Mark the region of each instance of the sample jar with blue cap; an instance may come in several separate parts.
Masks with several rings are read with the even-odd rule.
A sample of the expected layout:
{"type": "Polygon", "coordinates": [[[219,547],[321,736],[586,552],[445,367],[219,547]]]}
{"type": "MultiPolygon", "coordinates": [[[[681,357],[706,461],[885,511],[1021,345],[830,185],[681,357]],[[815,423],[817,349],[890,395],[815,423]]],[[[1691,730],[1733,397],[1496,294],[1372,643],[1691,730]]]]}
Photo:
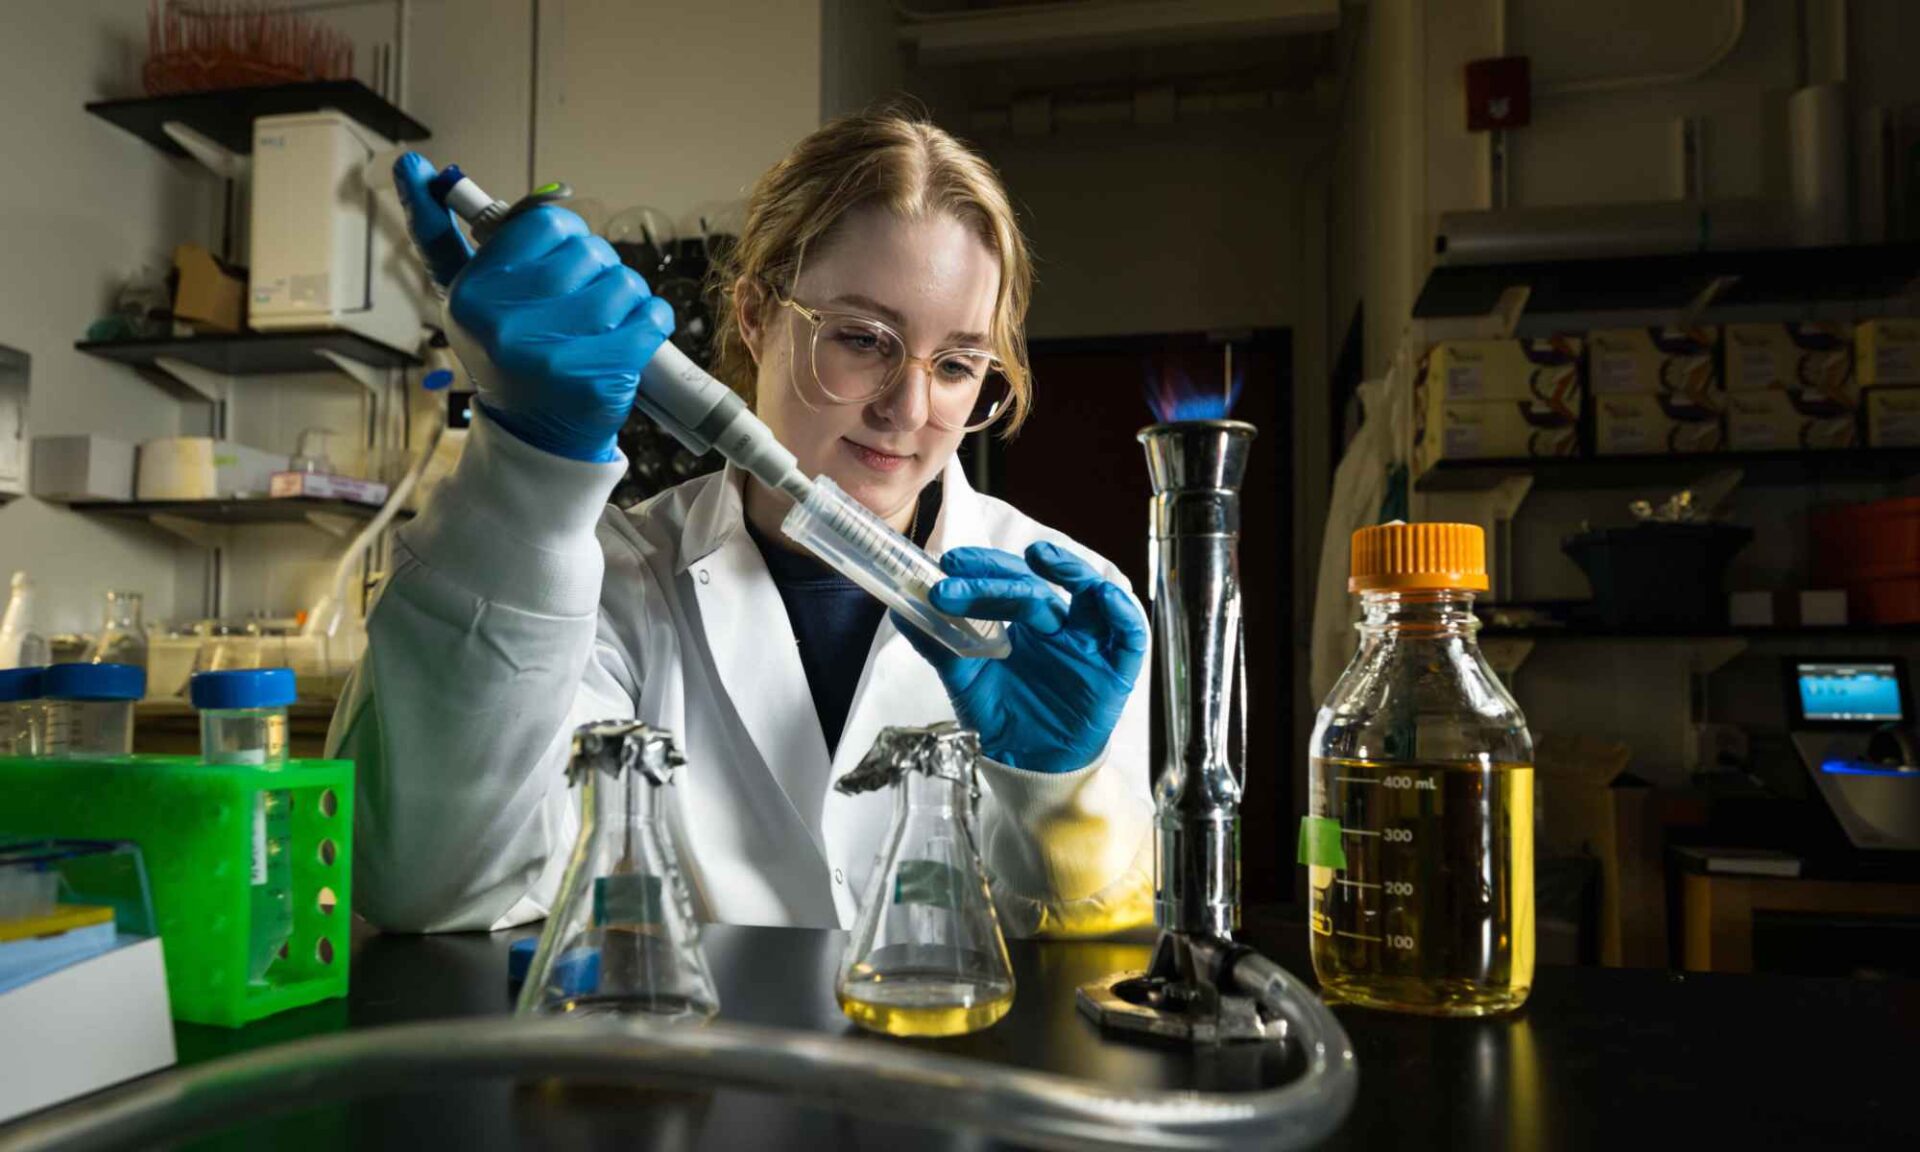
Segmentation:
{"type": "Polygon", "coordinates": [[[44,703],[43,755],[61,758],[98,758],[130,755],[132,751],[134,703],[145,695],[145,669],[131,664],[54,664],[43,672],[41,686],[44,703]]]}
{"type": "Polygon", "coordinates": [[[190,700],[200,714],[202,760],[210,764],[269,765],[283,763],[287,758],[287,708],[296,698],[294,675],[288,668],[257,668],[194,673],[190,682],[190,700]]]}
{"type": "MultiPolygon", "coordinates": [[[[200,672],[190,678],[190,701],[200,713],[202,759],[206,764],[276,768],[285,764],[288,754],[287,708],[296,698],[294,675],[287,667],[200,672]]],[[[249,980],[260,984],[292,935],[290,835],[292,797],[290,791],[265,789],[258,793],[252,816],[249,980]]]]}
{"type": "Polygon", "coordinates": [[[23,668],[0,669],[0,755],[26,757],[41,755],[44,727],[44,708],[42,700],[43,667],[27,667],[23,668]]]}

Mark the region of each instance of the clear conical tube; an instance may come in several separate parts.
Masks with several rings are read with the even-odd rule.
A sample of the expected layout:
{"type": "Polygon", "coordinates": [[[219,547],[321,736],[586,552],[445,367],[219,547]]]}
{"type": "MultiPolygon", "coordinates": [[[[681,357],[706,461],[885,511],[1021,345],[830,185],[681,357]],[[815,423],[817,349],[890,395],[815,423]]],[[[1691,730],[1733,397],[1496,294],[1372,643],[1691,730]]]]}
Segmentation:
{"type": "Polygon", "coordinates": [[[835,485],[827,476],[815,477],[804,500],[796,502],[781,526],[784,532],[960,656],[999,659],[1009,655],[1012,646],[1001,623],[950,616],[931,606],[930,591],[946,574],[929,555],[835,485]]]}
{"type": "Polygon", "coordinates": [[[681,762],[668,734],[631,720],[587,724],[576,731],[569,777],[580,796],[581,829],[555,905],[546,923],[516,1009],[521,1015],[603,1015],[703,1022],[718,1012],[718,996],[701,948],[699,927],[680,871],[666,820],[672,772],[681,762]]]}

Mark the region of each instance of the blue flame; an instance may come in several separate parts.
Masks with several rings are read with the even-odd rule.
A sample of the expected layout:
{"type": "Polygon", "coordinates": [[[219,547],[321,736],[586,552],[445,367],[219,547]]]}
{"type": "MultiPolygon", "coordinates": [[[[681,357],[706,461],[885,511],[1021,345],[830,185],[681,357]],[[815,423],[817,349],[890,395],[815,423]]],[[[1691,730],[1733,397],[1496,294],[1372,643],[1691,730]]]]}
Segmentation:
{"type": "Polygon", "coordinates": [[[1212,387],[1198,387],[1179,366],[1147,360],[1144,364],[1144,395],[1147,403],[1160,422],[1211,420],[1225,419],[1230,415],[1240,395],[1243,383],[1243,370],[1239,363],[1234,363],[1231,380],[1212,387]]]}

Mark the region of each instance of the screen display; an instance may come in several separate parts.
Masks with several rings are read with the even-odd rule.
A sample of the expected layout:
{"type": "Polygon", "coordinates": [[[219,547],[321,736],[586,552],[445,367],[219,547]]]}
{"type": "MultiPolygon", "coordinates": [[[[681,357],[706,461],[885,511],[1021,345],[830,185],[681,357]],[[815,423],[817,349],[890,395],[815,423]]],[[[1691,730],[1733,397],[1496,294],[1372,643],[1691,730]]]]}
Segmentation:
{"type": "Polygon", "coordinates": [[[1898,669],[1893,663],[1854,662],[1836,663],[1800,662],[1796,666],[1801,710],[1805,720],[1811,722],[1889,722],[1904,720],[1898,669]]]}
{"type": "Polygon", "coordinates": [[[470,428],[476,392],[469,390],[450,390],[448,394],[448,407],[446,428],[456,430],[470,428]]]}

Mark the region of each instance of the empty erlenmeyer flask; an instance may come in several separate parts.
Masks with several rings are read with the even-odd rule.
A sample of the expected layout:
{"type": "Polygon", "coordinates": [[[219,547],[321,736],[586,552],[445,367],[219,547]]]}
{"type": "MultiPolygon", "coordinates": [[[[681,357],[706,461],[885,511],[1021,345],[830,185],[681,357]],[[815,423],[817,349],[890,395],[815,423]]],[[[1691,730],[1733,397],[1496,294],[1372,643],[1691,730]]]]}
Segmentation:
{"type": "Polygon", "coordinates": [[[884,729],[863,761],[835,785],[840,792],[852,794],[890,786],[896,788],[893,820],[863,897],[861,912],[846,951],[835,987],[844,1014],[863,1028],[899,1036],[950,1036],[982,1030],[1000,1020],[1011,1006],[1016,988],[978,850],[975,829],[977,736],[948,721],[925,728],[884,729]]]}
{"type": "Polygon", "coordinates": [[[673,769],[684,763],[668,734],[636,721],[603,721],[580,726],[574,734],[568,781],[578,793],[581,830],[516,1007],[519,1014],[613,1015],[702,1022],[717,1013],[719,1000],[701,948],[699,928],[679,869],[665,817],[673,769]]]}
{"type": "Polygon", "coordinates": [[[108,591],[105,595],[104,628],[88,656],[89,662],[97,664],[125,664],[145,668],[148,661],[148,643],[142,620],[140,593],[128,591],[108,591]]]}

